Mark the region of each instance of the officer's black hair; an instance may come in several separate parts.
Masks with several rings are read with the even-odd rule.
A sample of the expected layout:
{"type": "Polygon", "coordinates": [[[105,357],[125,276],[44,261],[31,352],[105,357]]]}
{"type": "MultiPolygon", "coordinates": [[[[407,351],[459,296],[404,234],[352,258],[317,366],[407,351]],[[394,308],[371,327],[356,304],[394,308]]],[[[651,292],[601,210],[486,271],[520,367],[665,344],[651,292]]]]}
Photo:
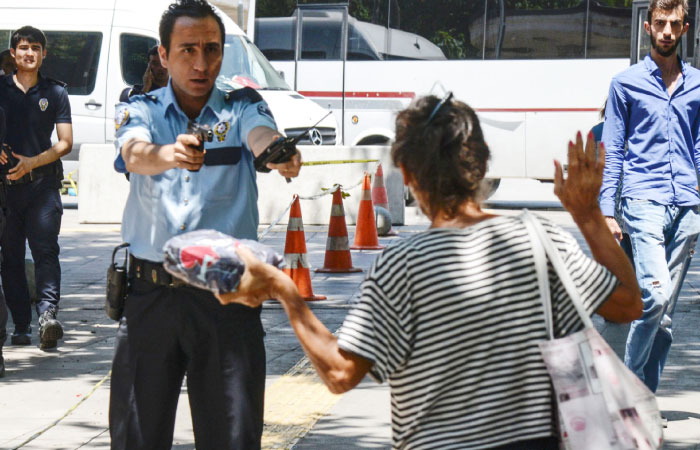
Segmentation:
{"type": "Polygon", "coordinates": [[[40,30],[34,27],[30,26],[23,26],[13,32],[10,40],[11,48],[16,50],[19,43],[23,40],[25,40],[30,43],[39,43],[42,47],[42,51],[46,49],[47,40],[45,34],[40,30]]]}
{"type": "Polygon", "coordinates": [[[157,44],[150,48],[147,54],[148,58],[149,58],[152,56],[158,55],[158,51],[159,45],[158,46],[157,44]]]}
{"type": "Polygon", "coordinates": [[[199,19],[203,19],[209,16],[213,17],[216,21],[219,27],[221,34],[221,38],[222,52],[225,38],[225,28],[222,20],[211,5],[205,0],[180,0],[170,5],[167,10],[163,13],[159,26],[159,32],[161,44],[166,48],[166,55],[169,54],[171,37],[176,20],[181,17],[190,17],[199,19]]]}

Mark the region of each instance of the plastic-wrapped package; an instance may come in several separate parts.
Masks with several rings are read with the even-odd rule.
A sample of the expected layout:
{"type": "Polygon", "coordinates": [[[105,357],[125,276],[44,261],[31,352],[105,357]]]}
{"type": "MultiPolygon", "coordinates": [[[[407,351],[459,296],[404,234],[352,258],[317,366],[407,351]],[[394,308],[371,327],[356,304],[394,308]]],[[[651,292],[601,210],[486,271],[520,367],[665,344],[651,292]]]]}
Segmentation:
{"type": "Polygon", "coordinates": [[[284,267],[284,258],[268,247],[255,241],[243,239],[236,239],[223,233],[213,230],[198,230],[175,236],[167,241],[164,246],[164,268],[173,276],[193,286],[217,293],[235,292],[245,269],[244,263],[238,256],[235,249],[237,242],[245,246],[259,259],[280,269],[284,267]]]}

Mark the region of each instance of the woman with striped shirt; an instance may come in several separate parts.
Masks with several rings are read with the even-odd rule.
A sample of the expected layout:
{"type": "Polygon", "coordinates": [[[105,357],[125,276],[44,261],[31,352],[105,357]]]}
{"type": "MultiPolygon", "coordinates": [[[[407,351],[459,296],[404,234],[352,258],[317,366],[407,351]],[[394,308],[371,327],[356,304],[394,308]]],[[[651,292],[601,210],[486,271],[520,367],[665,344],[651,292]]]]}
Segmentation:
{"type": "MultiPolygon", "coordinates": [[[[300,341],[319,374],[332,392],[341,393],[354,388],[368,372],[376,381],[389,383],[392,399],[392,447],[403,449],[462,449],[473,448],[532,449],[558,449],[554,422],[551,384],[536,343],[547,339],[532,249],[525,226],[518,217],[498,216],[482,210],[478,201],[478,188],[485,175],[489,153],[475,112],[465,104],[451,99],[451,94],[441,100],[432,96],[421,98],[397,116],[392,158],[431,224],[427,231],[395,242],[376,259],[363,284],[361,299],[348,315],[336,339],[304,304],[293,282],[281,272],[254,259],[245,249],[239,250],[248,267],[237,293],[222,296],[221,302],[239,301],[256,307],[263,299],[276,298],[281,302],[300,341]]],[[[593,139],[589,136],[585,149],[580,135],[569,146],[568,178],[564,180],[561,164],[555,161],[555,192],[576,223],[591,248],[593,260],[585,255],[572,236],[545,219],[540,219],[576,283],[587,311],[617,322],[629,322],[642,314],[640,294],[632,267],[607,228],[597,203],[605,152],[596,155],[593,139]]],[[[582,328],[574,308],[554,271],[549,269],[555,334],[560,337],[582,328]]]]}

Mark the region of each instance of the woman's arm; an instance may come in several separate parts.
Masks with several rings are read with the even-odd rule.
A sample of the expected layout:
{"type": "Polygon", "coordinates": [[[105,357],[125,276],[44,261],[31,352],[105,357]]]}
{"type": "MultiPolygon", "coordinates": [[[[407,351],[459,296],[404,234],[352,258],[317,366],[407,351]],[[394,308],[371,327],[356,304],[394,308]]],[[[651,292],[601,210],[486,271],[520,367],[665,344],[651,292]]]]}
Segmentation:
{"type": "Polygon", "coordinates": [[[332,393],[344,393],[356,386],[368,372],[372,365],[371,361],[339,348],[337,339],[313,313],[300,295],[295,284],[286,274],[272,266],[261,262],[246,247],[240,246],[237,250],[246,267],[236,292],[217,296],[222,304],[234,302],[253,307],[259,306],[266,299],[275,298],[281,303],[303,348],[319,375],[332,393]]]}
{"type": "Polygon", "coordinates": [[[554,191],[579,228],[590,248],[594,259],[616,276],[620,284],[601,307],[596,312],[612,322],[629,322],[640,317],[642,313],[641,295],[634,271],[627,257],[611,233],[598,204],[598,196],[600,191],[605,158],[605,151],[602,144],[596,156],[595,142],[590,132],[584,149],[582,138],[579,132],[575,143],[569,142],[568,161],[568,178],[564,180],[562,166],[555,160],[555,184],[554,191]]]}

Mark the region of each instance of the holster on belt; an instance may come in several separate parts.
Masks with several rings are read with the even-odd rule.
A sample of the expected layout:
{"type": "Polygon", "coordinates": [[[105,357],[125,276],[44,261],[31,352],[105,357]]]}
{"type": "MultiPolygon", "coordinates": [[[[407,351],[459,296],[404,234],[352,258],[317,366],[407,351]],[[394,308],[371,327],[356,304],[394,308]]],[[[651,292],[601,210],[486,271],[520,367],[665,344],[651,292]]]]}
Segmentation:
{"type": "Polygon", "coordinates": [[[123,243],[114,248],[110,265],[107,271],[107,278],[106,293],[105,310],[108,317],[116,321],[120,320],[123,314],[124,306],[128,289],[128,269],[127,264],[129,252],[128,248],[130,244],[123,243]],[[125,249],[125,256],[123,266],[114,261],[117,254],[120,249],[125,249]]]}

